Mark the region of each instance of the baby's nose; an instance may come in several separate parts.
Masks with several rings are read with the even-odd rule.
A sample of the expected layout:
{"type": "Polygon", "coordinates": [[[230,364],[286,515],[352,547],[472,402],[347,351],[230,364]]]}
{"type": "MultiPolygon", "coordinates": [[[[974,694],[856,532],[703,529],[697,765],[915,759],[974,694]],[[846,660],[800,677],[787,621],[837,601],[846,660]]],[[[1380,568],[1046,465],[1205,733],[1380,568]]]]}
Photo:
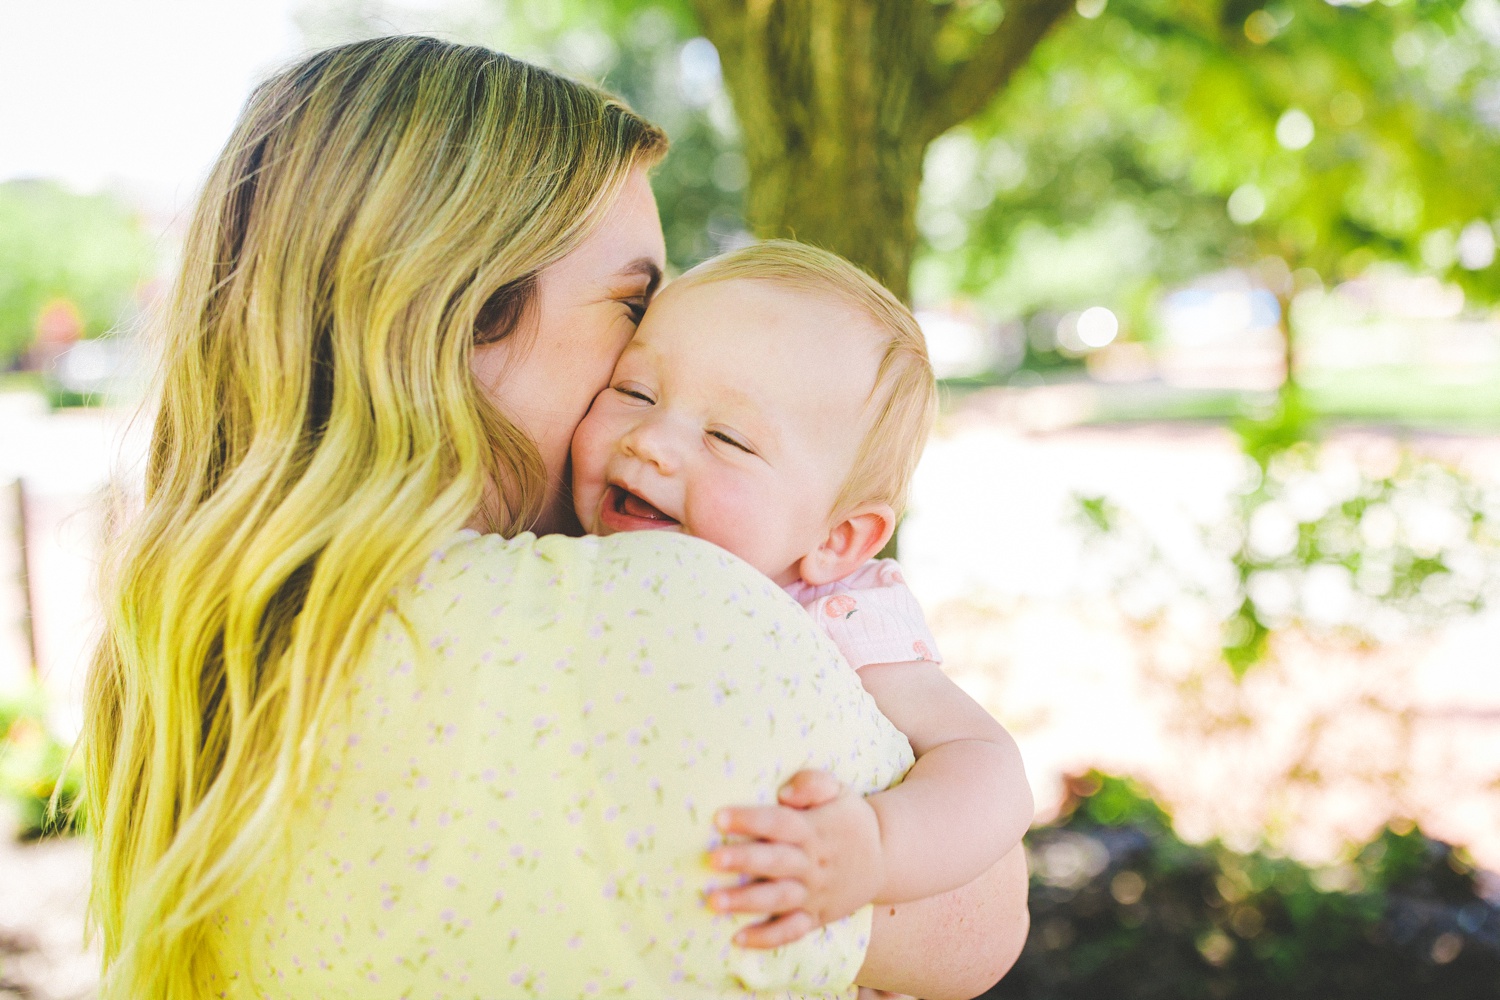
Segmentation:
{"type": "Polygon", "coordinates": [[[622,438],[622,449],[625,453],[654,466],[664,475],[674,474],[680,466],[680,446],[671,428],[656,420],[644,420],[622,438]]]}

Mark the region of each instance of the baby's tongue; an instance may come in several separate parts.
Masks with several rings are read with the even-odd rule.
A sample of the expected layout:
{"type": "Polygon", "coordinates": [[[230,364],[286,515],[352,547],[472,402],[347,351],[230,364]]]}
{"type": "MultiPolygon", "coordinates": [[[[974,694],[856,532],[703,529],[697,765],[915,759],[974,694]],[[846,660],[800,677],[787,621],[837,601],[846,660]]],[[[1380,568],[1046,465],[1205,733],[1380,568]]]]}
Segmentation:
{"type": "Polygon", "coordinates": [[[674,521],[652,505],[628,491],[622,491],[623,496],[621,506],[622,512],[636,518],[665,521],[674,521]]]}

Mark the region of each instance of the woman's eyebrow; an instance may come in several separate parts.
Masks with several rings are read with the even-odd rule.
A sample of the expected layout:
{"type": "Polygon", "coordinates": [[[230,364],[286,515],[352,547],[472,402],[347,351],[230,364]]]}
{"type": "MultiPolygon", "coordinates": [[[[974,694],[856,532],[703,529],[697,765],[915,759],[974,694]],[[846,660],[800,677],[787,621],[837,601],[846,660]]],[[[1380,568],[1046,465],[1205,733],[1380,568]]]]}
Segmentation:
{"type": "Polygon", "coordinates": [[[617,273],[617,277],[630,277],[641,276],[647,279],[646,296],[652,295],[661,282],[662,274],[661,268],[651,259],[643,257],[635,260],[621,268],[617,273]]]}

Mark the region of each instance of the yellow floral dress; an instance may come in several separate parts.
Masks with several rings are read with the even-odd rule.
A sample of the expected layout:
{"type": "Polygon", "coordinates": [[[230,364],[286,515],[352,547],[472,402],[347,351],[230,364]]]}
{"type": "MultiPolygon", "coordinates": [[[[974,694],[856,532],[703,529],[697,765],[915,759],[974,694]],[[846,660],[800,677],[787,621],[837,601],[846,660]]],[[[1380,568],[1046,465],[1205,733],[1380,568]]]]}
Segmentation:
{"type": "Polygon", "coordinates": [[[863,792],[889,786],[913,763],[908,742],[877,710],[856,677],[798,604],[751,567],[707,543],[675,534],[641,532],[602,538],[502,537],[464,531],[433,557],[383,621],[358,679],[348,723],[324,746],[314,794],[300,814],[282,877],[268,877],[223,926],[246,937],[252,959],[228,996],[349,998],[842,996],[849,993],[869,939],[869,907],[782,949],[764,953],[733,947],[729,939],[748,919],[712,914],[703,904],[714,810],[728,804],[773,802],[777,785],[801,767],[826,768],[863,792]]]}

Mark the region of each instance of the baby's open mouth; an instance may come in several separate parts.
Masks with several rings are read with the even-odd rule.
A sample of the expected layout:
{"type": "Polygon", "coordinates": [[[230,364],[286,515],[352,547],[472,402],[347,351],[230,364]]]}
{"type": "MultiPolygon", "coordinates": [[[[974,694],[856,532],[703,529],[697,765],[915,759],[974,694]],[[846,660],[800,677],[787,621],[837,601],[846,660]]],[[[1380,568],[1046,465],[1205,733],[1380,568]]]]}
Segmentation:
{"type": "Polygon", "coordinates": [[[642,498],[617,485],[611,484],[605,499],[606,515],[605,519],[609,526],[617,530],[636,530],[655,527],[660,528],[676,526],[678,522],[642,498]]]}

